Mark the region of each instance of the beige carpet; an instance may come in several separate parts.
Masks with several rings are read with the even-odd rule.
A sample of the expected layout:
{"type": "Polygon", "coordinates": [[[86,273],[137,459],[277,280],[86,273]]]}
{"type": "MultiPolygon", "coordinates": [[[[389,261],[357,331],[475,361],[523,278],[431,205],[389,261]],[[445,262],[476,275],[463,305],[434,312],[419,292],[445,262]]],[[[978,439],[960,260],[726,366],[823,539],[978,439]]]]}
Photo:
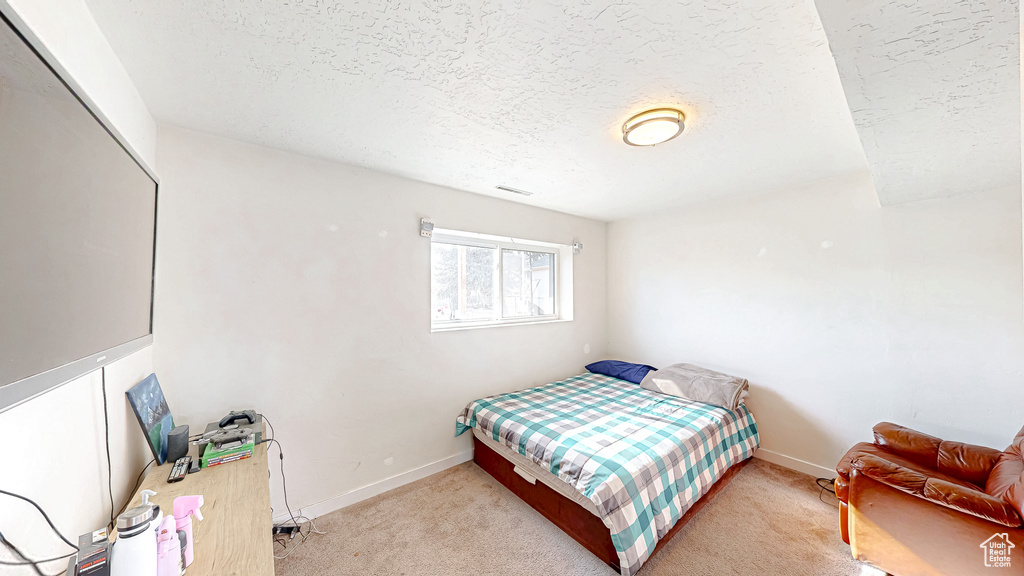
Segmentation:
{"type": "MultiPolygon", "coordinates": [[[[277,576],[348,575],[612,575],[616,573],[472,463],[467,463],[319,518],[316,523],[328,535],[313,535],[276,566],[277,576]]],[[[639,576],[732,575],[861,576],[861,567],[838,536],[838,510],[833,496],[828,503],[821,502],[813,478],[755,459],[653,559],[640,570],[639,576]]],[[[280,546],[274,546],[278,556],[288,552],[280,546]]]]}

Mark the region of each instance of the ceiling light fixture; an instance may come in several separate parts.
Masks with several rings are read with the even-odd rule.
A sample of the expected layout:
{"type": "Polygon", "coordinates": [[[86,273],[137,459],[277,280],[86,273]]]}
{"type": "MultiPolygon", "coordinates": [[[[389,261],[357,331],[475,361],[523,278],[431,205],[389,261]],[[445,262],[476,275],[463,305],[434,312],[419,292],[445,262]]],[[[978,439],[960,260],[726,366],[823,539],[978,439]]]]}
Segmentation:
{"type": "Polygon", "coordinates": [[[685,116],[681,111],[667,108],[661,108],[643,112],[632,117],[623,124],[623,141],[627,144],[633,146],[652,146],[666,142],[681,134],[685,127],[684,122],[685,116]]]}

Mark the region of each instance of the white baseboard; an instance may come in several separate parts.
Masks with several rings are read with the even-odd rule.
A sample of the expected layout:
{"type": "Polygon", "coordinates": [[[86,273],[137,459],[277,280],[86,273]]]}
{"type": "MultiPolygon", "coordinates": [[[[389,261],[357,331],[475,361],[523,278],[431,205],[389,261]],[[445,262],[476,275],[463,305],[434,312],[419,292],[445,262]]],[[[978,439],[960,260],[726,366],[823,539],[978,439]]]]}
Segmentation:
{"type": "MultiPolygon", "coordinates": [[[[437,461],[382,480],[377,482],[302,508],[293,510],[296,516],[303,515],[309,518],[315,518],[354,504],[393,489],[418,480],[471,460],[473,456],[473,450],[468,450],[437,461]]],[[[285,514],[276,516],[273,520],[276,524],[290,519],[286,511],[285,514]]]]}
{"type": "Polygon", "coordinates": [[[754,457],[800,472],[810,475],[816,478],[834,478],[837,474],[835,470],[824,467],[779,453],[761,448],[754,453],[754,457]]]}

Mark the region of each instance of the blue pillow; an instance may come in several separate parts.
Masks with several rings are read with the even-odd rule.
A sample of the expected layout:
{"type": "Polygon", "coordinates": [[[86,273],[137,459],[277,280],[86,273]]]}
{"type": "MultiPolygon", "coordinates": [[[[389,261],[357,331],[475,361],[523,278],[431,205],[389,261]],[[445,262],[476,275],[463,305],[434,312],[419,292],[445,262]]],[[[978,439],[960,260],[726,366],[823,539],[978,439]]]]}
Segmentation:
{"type": "Polygon", "coordinates": [[[585,367],[589,372],[606,375],[639,384],[649,371],[658,369],[648,365],[632,363],[614,360],[604,360],[590,364],[585,367]]]}

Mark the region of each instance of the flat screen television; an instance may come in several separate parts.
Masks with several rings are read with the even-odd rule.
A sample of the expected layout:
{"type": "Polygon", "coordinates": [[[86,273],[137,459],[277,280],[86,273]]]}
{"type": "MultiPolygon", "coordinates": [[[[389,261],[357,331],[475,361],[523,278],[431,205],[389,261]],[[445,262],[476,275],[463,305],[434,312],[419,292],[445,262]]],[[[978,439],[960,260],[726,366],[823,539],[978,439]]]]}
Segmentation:
{"type": "Polygon", "coordinates": [[[151,343],[157,190],[157,179],[11,9],[0,0],[0,246],[0,412],[61,385],[151,343]]]}

